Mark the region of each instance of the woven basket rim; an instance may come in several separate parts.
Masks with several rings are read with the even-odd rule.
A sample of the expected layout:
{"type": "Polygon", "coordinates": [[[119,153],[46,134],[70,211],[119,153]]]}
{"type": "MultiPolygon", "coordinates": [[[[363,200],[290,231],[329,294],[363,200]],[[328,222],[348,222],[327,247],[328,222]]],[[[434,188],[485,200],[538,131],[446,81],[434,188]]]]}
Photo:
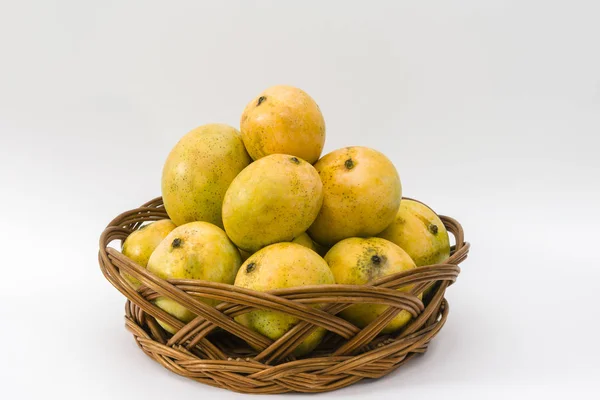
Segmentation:
{"type": "Polygon", "coordinates": [[[117,240],[123,242],[129,234],[147,222],[168,218],[160,196],[136,208],[122,213],[109,223],[100,236],[99,265],[106,279],[126,297],[126,327],[133,335],[138,345],[146,354],[169,370],[203,383],[243,393],[324,392],[347,386],[366,378],[378,378],[394,370],[417,354],[424,353],[430,341],[445,324],[449,308],[444,296],[446,288],[455,281],[460,271],[459,264],[467,257],[470,246],[465,240],[462,226],[451,217],[439,215],[448,231],[456,239],[450,257],[442,264],[427,266],[380,278],[366,285],[317,285],[261,292],[220,283],[186,279],[162,280],[128,258],[110,245],[117,240]],[[300,321],[282,337],[274,341],[237,323],[233,317],[257,308],[287,313],[300,321]],[[335,315],[349,305],[358,303],[379,304],[390,306],[372,323],[361,329],[335,315]],[[159,296],[169,297],[196,314],[196,318],[186,325],[152,303],[159,296]],[[328,331],[322,345],[307,358],[296,359],[292,352],[311,332],[320,327],[328,331]],[[382,329],[403,309],[412,314],[413,320],[399,332],[389,335],[379,335],[382,329]],[[142,282],[141,288],[134,290],[118,271],[125,271],[142,282]],[[170,335],[156,322],[157,318],[179,330],[175,335],[170,335]],[[215,307],[207,306],[198,297],[211,298],[221,302],[215,307]],[[432,286],[426,299],[421,300],[417,295],[432,286]],[[396,289],[412,284],[412,290],[405,292],[396,289]],[[322,304],[321,308],[310,307],[316,303],[322,304]]]}

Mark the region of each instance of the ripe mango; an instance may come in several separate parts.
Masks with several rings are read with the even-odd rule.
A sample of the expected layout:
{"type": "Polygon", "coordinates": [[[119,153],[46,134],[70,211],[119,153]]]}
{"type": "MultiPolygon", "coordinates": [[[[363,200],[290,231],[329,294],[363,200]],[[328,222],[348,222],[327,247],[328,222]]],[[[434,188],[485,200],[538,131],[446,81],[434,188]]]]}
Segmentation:
{"type": "Polygon", "coordinates": [[[306,232],[303,233],[292,240],[292,243],[295,243],[303,246],[312,250],[316,252],[317,250],[315,244],[312,240],[306,232]]]}
{"type": "Polygon", "coordinates": [[[247,167],[234,179],[226,193],[223,203],[223,221],[226,232],[233,242],[241,249],[252,252],[273,243],[290,241],[304,233],[317,216],[323,200],[322,184],[316,169],[306,161],[291,155],[275,154],[260,159],[247,167]]]}
{"type": "Polygon", "coordinates": [[[394,219],[399,209],[402,190],[400,179],[395,167],[387,157],[378,151],[364,147],[347,147],[332,152],[326,155],[315,164],[315,168],[318,172],[323,183],[323,205],[318,216],[308,231],[314,241],[324,246],[331,246],[341,240],[350,237],[372,237],[383,231],[394,219]]]}
{"type": "MultiPolygon", "coordinates": [[[[172,221],[167,219],[154,222],[143,226],[139,229],[131,233],[124,242],[122,248],[122,253],[142,267],[146,268],[150,257],[153,252],[160,243],[176,226],[172,221]]],[[[124,271],[120,271],[121,276],[123,276],[134,289],[140,288],[140,281],[124,271]]]]}
{"type": "Polygon", "coordinates": [[[271,154],[289,154],[303,159],[312,164],[318,160],[324,146],[326,131],[324,118],[317,104],[307,93],[302,90],[291,86],[280,85],[269,88],[248,103],[241,117],[240,127],[244,143],[251,157],[255,160],[271,154]]]}
{"type": "MultiPolygon", "coordinates": [[[[326,262],[316,253],[296,243],[277,243],[266,247],[260,250],[247,259],[239,270],[235,280],[235,285],[241,287],[263,292],[276,289],[281,289],[307,285],[330,284],[335,283],[332,273],[326,262]]],[[[257,310],[235,317],[237,322],[273,340],[277,340],[298,323],[299,319],[283,313],[263,310],[257,310]]],[[[305,355],[314,349],[320,342],[326,331],[322,328],[318,328],[310,335],[295,349],[294,354],[298,356],[305,355]]]]}
{"type": "Polygon", "coordinates": [[[223,198],[228,187],[237,174],[249,164],[251,160],[245,149],[239,132],[234,128],[224,124],[209,124],[198,127],[184,136],[171,151],[164,166],[162,176],[162,194],[165,207],[170,218],[177,225],[195,221],[205,221],[223,228],[221,210],[223,198]]]}
{"type": "Polygon", "coordinates": [[[417,201],[407,199],[403,199],[394,221],[382,232],[378,236],[388,240],[398,245],[409,254],[417,266],[430,265],[440,263],[447,259],[450,254],[450,246],[448,233],[444,225],[436,213],[425,205],[417,201]]]}
{"type": "MultiPolygon", "coordinates": [[[[194,279],[233,284],[236,275],[241,263],[241,257],[238,250],[229,239],[223,230],[212,224],[205,222],[193,222],[179,226],[175,229],[163,240],[152,254],[149,260],[147,269],[162,279],[194,279]]],[[[184,322],[190,322],[196,315],[169,298],[160,297],[154,302],[157,306],[184,322]]],[[[175,329],[168,324],[158,321],[168,332],[175,333],[175,329]]],[[[200,298],[204,302],[213,306],[219,302],[213,300],[200,298]]]]}
{"type": "MultiPolygon", "coordinates": [[[[408,254],[398,246],[393,243],[381,238],[348,238],[334,245],[325,256],[325,260],[333,273],[336,283],[356,285],[366,284],[380,277],[416,268],[415,264],[408,254]]],[[[369,304],[356,304],[349,307],[340,313],[341,317],[361,328],[365,327],[385,311],[388,307],[387,305],[369,304]]],[[[383,330],[382,333],[390,333],[398,330],[409,322],[413,316],[407,311],[402,309],[396,316],[383,330]]],[[[409,286],[398,289],[402,291],[409,291],[413,286],[409,286]]]]}
{"type": "MultiPolygon", "coordinates": [[[[312,240],[306,233],[302,233],[302,234],[295,238],[290,242],[295,243],[296,243],[308,248],[314,251],[318,251],[316,249],[316,245],[312,240]]],[[[253,253],[238,248],[239,251],[242,258],[242,261],[246,261],[253,253]]]]}

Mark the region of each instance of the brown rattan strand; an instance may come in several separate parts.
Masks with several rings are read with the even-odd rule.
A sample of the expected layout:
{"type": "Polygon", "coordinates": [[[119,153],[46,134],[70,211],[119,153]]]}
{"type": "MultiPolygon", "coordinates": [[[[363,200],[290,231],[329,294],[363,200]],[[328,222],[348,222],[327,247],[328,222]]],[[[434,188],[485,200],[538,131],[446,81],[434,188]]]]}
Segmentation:
{"type": "Polygon", "coordinates": [[[125,240],[129,234],[145,223],[168,218],[160,197],[120,215],[111,221],[100,237],[99,263],[105,278],[127,298],[125,310],[126,327],[133,335],[139,347],[150,357],[171,371],[205,384],[245,393],[323,392],[339,389],[367,378],[374,379],[386,375],[417,355],[425,352],[431,339],[441,330],[448,316],[448,304],[444,297],[446,288],[454,283],[460,271],[459,264],[466,259],[469,247],[460,224],[450,217],[441,216],[442,221],[455,240],[450,257],[442,264],[426,266],[381,278],[366,285],[320,285],[261,292],[218,283],[185,279],[162,280],[124,256],[111,245],[125,240]],[[234,318],[255,309],[270,310],[292,315],[300,321],[282,337],[274,341],[237,323],[234,318]],[[338,317],[339,313],[351,304],[385,304],[389,308],[369,325],[361,329],[338,317]],[[154,300],[160,296],[169,297],[195,313],[197,317],[186,325],[154,305],[154,300]],[[292,352],[319,326],[329,331],[320,346],[306,358],[296,359],[292,352]],[[402,310],[410,312],[414,317],[403,330],[391,335],[380,335],[381,330],[402,310]],[[118,272],[125,271],[140,280],[143,285],[137,290],[132,289],[118,272]],[[158,318],[179,330],[175,335],[168,334],[157,322],[158,318]],[[208,298],[220,301],[217,307],[207,306],[200,298],[208,298]],[[429,287],[433,288],[423,300],[416,296],[429,287]],[[412,288],[407,292],[397,290],[404,287],[412,288]]]}

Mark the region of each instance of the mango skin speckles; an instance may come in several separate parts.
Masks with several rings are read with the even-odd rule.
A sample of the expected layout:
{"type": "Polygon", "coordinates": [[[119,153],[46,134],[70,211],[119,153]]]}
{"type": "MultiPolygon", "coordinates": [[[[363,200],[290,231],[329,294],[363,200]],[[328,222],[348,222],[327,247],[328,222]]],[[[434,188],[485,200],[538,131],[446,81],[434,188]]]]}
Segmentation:
{"type": "Polygon", "coordinates": [[[291,155],[275,154],[259,159],[246,168],[234,179],[226,193],[223,203],[223,222],[227,234],[238,247],[251,253],[272,243],[292,241],[306,231],[315,219],[323,201],[322,183],[317,172],[313,166],[303,160],[291,155]]]}
{"type": "Polygon", "coordinates": [[[303,159],[312,164],[319,159],[324,145],[326,134],[325,122],[322,114],[316,102],[303,90],[291,86],[280,85],[271,87],[249,102],[242,114],[240,124],[240,129],[244,143],[251,157],[256,160],[271,154],[289,154],[303,159]]]}
{"type": "Polygon", "coordinates": [[[417,266],[431,265],[441,263],[447,259],[450,255],[450,246],[448,233],[443,223],[434,211],[425,205],[419,202],[407,199],[403,199],[399,210],[393,222],[382,232],[378,236],[388,240],[398,245],[409,254],[417,266]]]}
{"type": "MultiPolygon", "coordinates": [[[[326,262],[315,252],[301,245],[294,243],[278,243],[263,248],[248,258],[240,268],[235,280],[235,286],[251,289],[262,292],[277,289],[282,289],[308,285],[335,284],[333,275],[326,262]]],[[[300,321],[296,318],[280,312],[257,310],[235,317],[237,322],[273,340],[277,340],[300,321]]],[[[320,342],[326,330],[322,328],[318,328],[294,350],[294,355],[301,356],[311,352],[320,342]]]]}
{"type": "Polygon", "coordinates": [[[372,237],[383,231],[394,219],[399,208],[402,194],[402,187],[397,170],[388,158],[378,151],[364,147],[348,147],[333,151],[319,160],[315,165],[323,184],[323,205],[318,216],[307,232],[315,242],[325,246],[330,246],[347,237],[372,237]]]}
{"type": "Polygon", "coordinates": [[[164,166],[162,176],[162,195],[166,211],[173,222],[177,225],[195,221],[205,221],[223,228],[221,213],[223,198],[228,187],[235,177],[252,161],[245,148],[239,132],[233,127],[223,124],[209,124],[198,127],[184,136],[171,151],[164,166]]]}
{"type": "MultiPolygon", "coordinates": [[[[349,238],[339,242],[331,248],[325,256],[325,260],[333,273],[336,283],[341,284],[359,285],[368,283],[378,278],[416,268],[415,264],[408,254],[398,246],[393,243],[381,238],[349,238]]],[[[349,307],[338,315],[357,326],[363,328],[373,321],[387,309],[388,305],[366,304],[357,304],[349,307]]],[[[403,310],[383,329],[382,333],[392,333],[403,327],[413,318],[407,310],[403,310]]],[[[412,285],[398,289],[407,293],[412,287],[412,285]]]]}
{"type": "MultiPolygon", "coordinates": [[[[235,277],[242,262],[240,253],[221,228],[206,222],[192,222],[178,227],[168,234],[151,255],[147,269],[154,274],[163,279],[195,279],[230,284],[234,283],[235,277]]],[[[160,297],[154,302],[157,306],[184,322],[190,322],[196,315],[169,298],[160,297]]],[[[171,326],[162,322],[158,321],[168,332],[175,333],[175,329],[171,326]]],[[[208,304],[214,306],[219,302],[209,299],[199,299],[208,304]]]]}
{"type": "MultiPolygon", "coordinates": [[[[142,267],[146,268],[151,255],[160,243],[176,226],[172,221],[167,219],[154,222],[144,226],[130,234],[124,242],[122,249],[122,253],[142,267]]],[[[125,272],[119,272],[123,276],[134,289],[138,289],[142,282],[125,272]]]]}

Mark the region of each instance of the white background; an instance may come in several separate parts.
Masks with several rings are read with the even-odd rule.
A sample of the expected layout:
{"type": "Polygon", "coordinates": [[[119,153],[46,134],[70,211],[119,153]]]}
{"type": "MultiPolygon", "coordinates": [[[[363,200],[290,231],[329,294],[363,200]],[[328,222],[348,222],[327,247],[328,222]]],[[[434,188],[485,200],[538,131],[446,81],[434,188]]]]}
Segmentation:
{"type": "Polygon", "coordinates": [[[457,283],[446,293],[451,307],[449,321],[426,353],[382,380],[359,384],[321,397],[421,398],[599,398],[600,354],[598,233],[600,118],[600,7],[598,1],[294,1],[37,1],[0,1],[0,187],[2,203],[0,277],[0,391],[2,398],[196,399],[211,396],[242,398],[236,394],[196,383],[170,373],[144,355],[124,328],[122,296],[102,277],[96,261],[98,238],[104,226],[116,215],[160,194],[160,172],[166,155],[180,137],[195,126],[210,122],[225,122],[237,127],[245,104],[268,86],[283,83],[302,87],[317,100],[327,121],[327,151],[346,145],[367,145],[384,151],[396,164],[407,196],[422,199],[439,212],[460,219],[473,246],[457,283]]]}

